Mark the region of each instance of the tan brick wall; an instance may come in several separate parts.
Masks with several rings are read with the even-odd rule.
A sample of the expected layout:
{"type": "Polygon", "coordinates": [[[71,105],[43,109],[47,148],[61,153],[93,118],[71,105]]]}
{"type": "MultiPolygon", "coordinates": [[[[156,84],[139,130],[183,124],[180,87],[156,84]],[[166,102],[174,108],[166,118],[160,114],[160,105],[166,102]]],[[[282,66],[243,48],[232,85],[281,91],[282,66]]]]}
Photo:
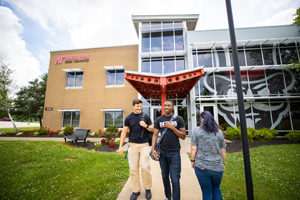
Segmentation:
{"type": "Polygon", "coordinates": [[[132,110],[131,103],[133,99],[137,98],[138,94],[132,86],[125,80],[125,87],[113,88],[106,88],[106,73],[105,66],[124,66],[125,70],[138,71],[138,48],[137,44],[132,46],[126,46],[76,50],[55,52],[51,52],[45,102],[44,107],[53,107],[53,111],[44,111],[43,126],[55,131],[62,128],[62,112],[57,110],[70,109],[81,109],[80,122],[80,128],[92,129],[90,131],[97,131],[100,127],[103,131],[104,125],[104,112],[100,109],[124,109],[124,119],[132,110]],[[83,79],[83,84],[82,89],[65,89],[66,83],[66,72],[61,69],[70,69],[72,68],[79,68],[84,70],[83,79]],[[63,59],[63,63],[55,65],[56,60],[60,56],[86,55],[90,54],[89,62],[74,63],[66,63],[63,59]]]}

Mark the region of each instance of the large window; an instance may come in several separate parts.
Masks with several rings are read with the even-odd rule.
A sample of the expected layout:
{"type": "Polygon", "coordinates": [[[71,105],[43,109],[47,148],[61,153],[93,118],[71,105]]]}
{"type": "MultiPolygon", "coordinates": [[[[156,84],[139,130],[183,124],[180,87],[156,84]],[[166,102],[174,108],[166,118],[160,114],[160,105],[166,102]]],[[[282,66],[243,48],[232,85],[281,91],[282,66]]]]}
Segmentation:
{"type": "MultiPolygon", "coordinates": [[[[240,66],[250,66],[273,65],[289,64],[300,61],[298,56],[299,52],[296,43],[285,43],[281,44],[273,43],[275,44],[251,45],[242,45],[238,46],[238,58],[240,66]]],[[[230,46],[224,48],[219,46],[215,46],[211,48],[199,47],[195,46],[192,51],[193,59],[193,67],[205,66],[203,68],[214,67],[218,67],[233,66],[232,50],[230,46]]]]}
{"type": "Polygon", "coordinates": [[[105,111],[105,128],[106,128],[110,126],[116,125],[118,129],[119,128],[123,128],[123,111],[105,111]]]}
{"type": "Polygon", "coordinates": [[[67,88],[81,88],[83,84],[83,70],[79,69],[63,69],[63,71],[67,72],[66,85],[67,88]]]}
{"type": "Polygon", "coordinates": [[[124,86],[125,81],[124,80],[124,67],[122,66],[117,66],[115,67],[104,67],[106,70],[106,86],[111,87],[120,86],[124,86]]]}
{"type": "Polygon", "coordinates": [[[184,50],[183,27],[183,22],[175,22],[172,21],[168,22],[142,22],[141,31],[141,49],[142,53],[155,52],[167,52],[176,50],[184,50]]]}
{"type": "Polygon", "coordinates": [[[170,56],[166,57],[151,58],[146,58],[142,59],[142,66],[141,68],[142,72],[152,73],[157,74],[165,74],[174,72],[181,71],[185,69],[185,61],[184,57],[180,56],[175,57],[173,56],[170,56]]]}
{"type": "Polygon", "coordinates": [[[63,127],[65,127],[69,125],[74,127],[79,128],[80,122],[80,111],[64,111],[63,114],[63,127]]]}

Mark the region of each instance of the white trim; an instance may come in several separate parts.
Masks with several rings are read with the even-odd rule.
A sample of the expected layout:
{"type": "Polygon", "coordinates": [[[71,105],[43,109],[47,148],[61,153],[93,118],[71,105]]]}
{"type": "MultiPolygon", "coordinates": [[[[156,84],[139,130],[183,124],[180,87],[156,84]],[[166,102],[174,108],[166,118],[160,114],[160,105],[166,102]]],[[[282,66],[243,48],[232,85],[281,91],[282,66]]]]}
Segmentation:
{"type": "Polygon", "coordinates": [[[109,111],[124,111],[124,109],[102,109],[100,110],[104,112],[109,111]]]}
{"type": "Polygon", "coordinates": [[[114,69],[112,70],[119,69],[125,69],[125,67],[123,66],[106,66],[102,67],[105,68],[107,70],[111,70],[114,69]]]}
{"type": "Polygon", "coordinates": [[[85,70],[78,68],[73,68],[71,69],[62,69],[63,71],[68,72],[82,72],[85,70]]]}
{"type": "Polygon", "coordinates": [[[125,87],[125,83],[124,81],[124,85],[106,85],[105,88],[116,88],[125,87]]]}
{"type": "MultiPolygon", "coordinates": [[[[267,96],[263,97],[244,97],[244,100],[248,100],[252,99],[250,100],[267,99],[265,100],[272,99],[296,99],[300,97],[298,96],[267,96]]],[[[222,97],[216,98],[217,97],[212,98],[206,97],[202,98],[204,97],[200,98],[198,98],[195,100],[200,101],[206,101],[223,100],[236,100],[237,102],[237,97],[224,97],[226,98],[222,97]]]]}
{"type": "Polygon", "coordinates": [[[79,111],[80,113],[81,109],[62,109],[64,110],[59,110],[57,111],[68,112],[72,112],[79,111]]]}
{"type": "Polygon", "coordinates": [[[82,89],[82,86],[77,86],[75,87],[65,87],[65,89],[82,89]]]}

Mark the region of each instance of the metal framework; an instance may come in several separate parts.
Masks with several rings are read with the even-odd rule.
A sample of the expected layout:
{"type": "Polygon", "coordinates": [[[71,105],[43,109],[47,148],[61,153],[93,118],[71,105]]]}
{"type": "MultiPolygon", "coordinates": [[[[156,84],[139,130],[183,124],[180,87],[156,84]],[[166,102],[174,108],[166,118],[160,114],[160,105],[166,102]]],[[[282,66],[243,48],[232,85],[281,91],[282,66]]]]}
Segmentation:
{"type": "Polygon", "coordinates": [[[125,71],[124,78],[144,97],[156,99],[160,99],[162,103],[162,114],[164,114],[163,103],[166,99],[177,98],[186,96],[196,84],[205,73],[203,67],[199,67],[191,70],[182,71],[174,73],[162,75],[155,75],[148,73],[142,73],[131,71],[125,71]]]}

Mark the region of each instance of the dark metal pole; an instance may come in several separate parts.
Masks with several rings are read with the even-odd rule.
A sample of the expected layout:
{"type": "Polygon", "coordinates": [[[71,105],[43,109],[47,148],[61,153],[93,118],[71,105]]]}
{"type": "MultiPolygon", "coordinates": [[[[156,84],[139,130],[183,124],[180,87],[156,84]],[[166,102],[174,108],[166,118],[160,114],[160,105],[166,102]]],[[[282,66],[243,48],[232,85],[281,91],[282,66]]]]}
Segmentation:
{"type": "Polygon", "coordinates": [[[237,49],[235,33],[234,26],[233,17],[232,13],[231,2],[230,0],[226,0],[227,13],[228,19],[229,29],[231,42],[234,65],[234,68],[236,84],[237,94],[238,100],[238,104],[240,120],[241,132],[243,149],[244,163],[245,174],[246,180],[247,196],[248,200],[254,200],[253,190],[253,186],[250,161],[249,148],[247,133],[244,104],[243,94],[241,82],[240,66],[239,65],[237,49]]]}

